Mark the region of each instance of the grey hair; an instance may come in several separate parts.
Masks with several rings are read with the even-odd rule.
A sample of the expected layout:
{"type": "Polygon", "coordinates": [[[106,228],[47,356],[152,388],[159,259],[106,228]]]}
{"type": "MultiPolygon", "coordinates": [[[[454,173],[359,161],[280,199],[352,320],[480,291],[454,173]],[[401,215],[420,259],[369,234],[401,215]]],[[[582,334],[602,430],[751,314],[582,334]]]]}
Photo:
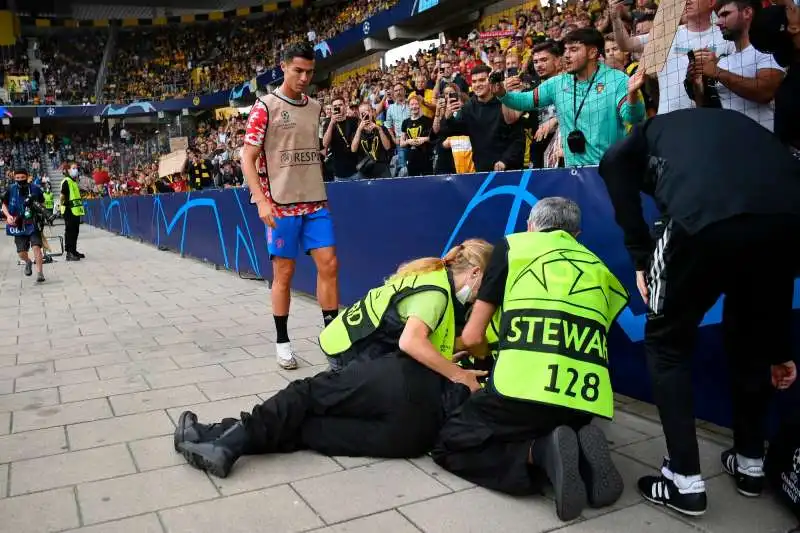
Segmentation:
{"type": "Polygon", "coordinates": [[[536,231],[552,230],[553,229],[562,230],[572,234],[576,234],[580,231],[581,223],[581,212],[577,203],[569,199],[562,197],[547,197],[539,200],[532,208],[528,220],[528,225],[533,227],[536,231]]]}

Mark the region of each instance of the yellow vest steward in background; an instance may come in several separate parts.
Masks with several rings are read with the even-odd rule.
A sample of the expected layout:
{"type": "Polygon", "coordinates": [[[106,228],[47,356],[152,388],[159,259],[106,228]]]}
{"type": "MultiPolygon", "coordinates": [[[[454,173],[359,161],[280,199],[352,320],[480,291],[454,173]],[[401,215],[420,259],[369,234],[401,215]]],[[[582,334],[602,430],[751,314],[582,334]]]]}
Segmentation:
{"type": "Polygon", "coordinates": [[[370,290],[364,298],[350,306],[336,317],[322,332],[319,338],[322,350],[330,357],[336,357],[348,350],[354,343],[366,338],[379,329],[384,318],[388,312],[396,312],[396,304],[405,297],[427,291],[439,291],[447,297],[448,303],[444,314],[438,325],[429,336],[429,340],[439,352],[449,360],[452,358],[455,335],[455,318],[450,280],[446,270],[443,269],[419,275],[411,275],[388,282],[384,285],[370,290]]]}
{"type": "Polygon", "coordinates": [[[45,192],[43,193],[44,199],[44,204],[45,208],[52,210],[54,206],[53,194],[50,192],[45,192]]]}
{"type": "MultiPolygon", "coordinates": [[[[83,216],[85,213],[83,203],[81,197],[79,188],[76,182],[69,177],[65,177],[62,181],[62,187],[65,180],[68,184],[69,192],[69,198],[67,198],[66,202],[70,207],[71,213],[76,216],[83,216]]],[[[62,216],[65,215],[66,207],[63,203],[60,207],[60,212],[62,216]]]]}
{"type": "Polygon", "coordinates": [[[569,408],[608,418],[613,418],[613,394],[608,369],[607,336],[610,326],[629,301],[628,292],[598,257],[564,231],[528,232],[508,235],[508,271],[500,325],[498,358],[492,377],[493,388],[502,396],[569,408]]]}

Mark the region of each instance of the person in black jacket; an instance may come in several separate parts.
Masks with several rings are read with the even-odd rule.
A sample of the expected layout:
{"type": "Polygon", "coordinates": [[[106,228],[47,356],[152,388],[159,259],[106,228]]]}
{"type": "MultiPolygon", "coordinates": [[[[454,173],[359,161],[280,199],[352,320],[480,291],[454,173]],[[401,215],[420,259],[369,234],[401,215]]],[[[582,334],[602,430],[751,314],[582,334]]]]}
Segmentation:
{"type": "Polygon", "coordinates": [[[792,0],[777,0],[774,5],[756,11],[749,31],[749,35],[752,45],[761,52],[772,54],[776,62],[787,69],[787,73],[774,97],[774,132],[783,142],[789,145],[796,157],[800,158],[800,100],[798,96],[800,92],[800,7],[792,0]]]}
{"type": "Polygon", "coordinates": [[[477,172],[517,170],[522,168],[525,144],[521,123],[507,124],[503,116],[501,103],[491,92],[489,81],[491,70],[487,65],[479,65],[472,69],[472,89],[475,96],[463,106],[459,100],[451,100],[447,102],[446,120],[434,122],[433,131],[443,137],[462,134],[469,136],[473,152],[473,160],[477,172]]]}
{"type": "Polygon", "coordinates": [[[772,133],[739,111],[701,108],[676,111],[652,118],[635,127],[631,135],[611,147],[600,162],[599,173],[604,179],[636,271],[637,287],[649,309],[644,343],[653,389],[669,451],[660,475],[640,478],[639,489],[645,499],[695,517],[704,514],[707,504],[704,482],[701,477],[692,398],[692,358],[697,330],[706,312],[724,294],[722,329],[732,383],[734,447],[722,453],[723,468],[735,478],[738,491],[750,497],[760,494],[763,483],[764,426],[772,388],[787,389],[796,379],[796,365],[791,359],[791,323],[794,278],[800,262],[795,240],[800,231],[800,164],[772,133]],[[665,224],[657,242],[653,242],[643,215],[640,192],[653,196],[665,224]]]}

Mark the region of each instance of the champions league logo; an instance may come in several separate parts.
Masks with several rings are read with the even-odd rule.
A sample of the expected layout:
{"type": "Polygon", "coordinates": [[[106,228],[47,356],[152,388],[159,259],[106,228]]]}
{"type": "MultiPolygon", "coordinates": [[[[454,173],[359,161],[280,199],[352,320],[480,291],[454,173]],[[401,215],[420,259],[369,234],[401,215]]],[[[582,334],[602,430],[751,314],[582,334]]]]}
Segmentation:
{"type": "Polygon", "coordinates": [[[365,21],[363,25],[363,32],[365,35],[369,34],[370,30],[370,25],[369,21],[365,21]]]}
{"type": "Polygon", "coordinates": [[[57,113],[56,112],[55,108],[51,106],[47,108],[46,112],[48,116],[53,116],[57,113]]]}
{"type": "Polygon", "coordinates": [[[331,48],[327,41],[323,41],[317,44],[316,44],[314,48],[316,53],[317,53],[324,59],[331,56],[333,53],[331,48]]]}
{"type": "Polygon", "coordinates": [[[792,470],[782,472],[780,476],[783,483],[781,489],[796,505],[800,500],[800,487],[798,487],[798,476],[800,476],[800,448],[797,448],[794,453],[792,459],[792,470]]]}

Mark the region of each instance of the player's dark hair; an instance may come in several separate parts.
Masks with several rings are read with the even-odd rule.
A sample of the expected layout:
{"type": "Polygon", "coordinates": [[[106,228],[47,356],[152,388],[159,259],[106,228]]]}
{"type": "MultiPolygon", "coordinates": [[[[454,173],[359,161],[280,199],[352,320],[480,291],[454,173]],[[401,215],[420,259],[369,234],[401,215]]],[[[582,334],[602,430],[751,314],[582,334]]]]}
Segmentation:
{"type": "Polygon", "coordinates": [[[289,46],[282,52],[282,61],[286,63],[291,62],[295,57],[312,61],[315,59],[315,51],[312,45],[308,42],[302,42],[300,43],[296,43],[289,46]]]}

